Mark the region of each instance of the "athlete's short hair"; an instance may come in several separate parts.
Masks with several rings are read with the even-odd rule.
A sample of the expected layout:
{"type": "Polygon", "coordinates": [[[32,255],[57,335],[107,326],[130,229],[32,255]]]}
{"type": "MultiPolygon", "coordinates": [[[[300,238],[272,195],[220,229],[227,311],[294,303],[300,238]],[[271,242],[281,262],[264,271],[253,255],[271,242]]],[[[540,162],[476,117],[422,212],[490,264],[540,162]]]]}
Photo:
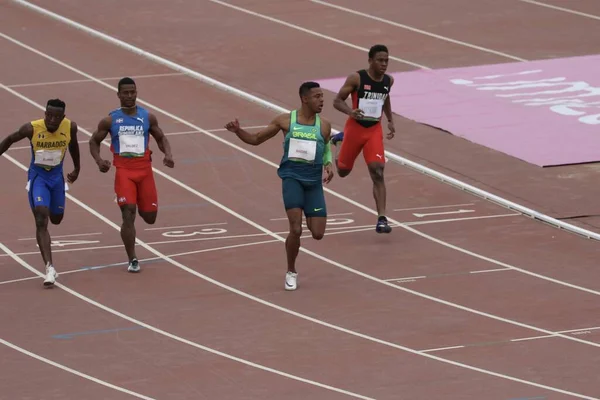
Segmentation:
{"type": "Polygon", "coordinates": [[[319,83],[311,81],[307,82],[303,82],[299,89],[299,93],[300,97],[307,95],[310,90],[314,88],[320,88],[320,87],[319,83]]]}
{"type": "Polygon", "coordinates": [[[378,52],[382,52],[389,53],[388,48],[384,45],[380,44],[376,44],[370,48],[368,55],[369,59],[371,59],[375,57],[375,56],[378,52]]]}
{"type": "Polygon", "coordinates": [[[122,85],[126,85],[131,84],[135,86],[136,86],[135,82],[132,78],[128,77],[123,77],[125,78],[120,79],[118,83],[118,91],[120,91],[122,85]]]}
{"type": "Polygon", "coordinates": [[[66,106],[65,102],[57,98],[55,99],[51,99],[47,101],[47,103],[46,108],[50,107],[54,107],[63,109],[64,112],[66,108],[66,106]]]}

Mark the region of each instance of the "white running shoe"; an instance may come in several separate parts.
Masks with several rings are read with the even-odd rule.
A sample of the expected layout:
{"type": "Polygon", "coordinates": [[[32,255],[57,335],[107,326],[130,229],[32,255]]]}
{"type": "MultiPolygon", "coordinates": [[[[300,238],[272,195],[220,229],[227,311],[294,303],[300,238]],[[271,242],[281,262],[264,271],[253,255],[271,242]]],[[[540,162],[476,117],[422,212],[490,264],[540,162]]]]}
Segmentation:
{"type": "Polygon", "coordinates": [[[297,286],[297,273],[293,273],[288,271],[286,274],[285,283],[285,290],[291,291],[296,290],[297,286]]]}
{"type": "Polygon", "coordinates": [[[129,264],[128,268],[128,272],[130,272],[135,273],[140,271],[140,267],[139,262],[138,260],[134,258],[129,264]]]}
{"type": "Polygon", "coordinates": [[[53,266],[49,263],[46,266],[46,276],[44,282],[44,286],[53,286],[55,282],[58,277],[58,274],[53,266]]]}

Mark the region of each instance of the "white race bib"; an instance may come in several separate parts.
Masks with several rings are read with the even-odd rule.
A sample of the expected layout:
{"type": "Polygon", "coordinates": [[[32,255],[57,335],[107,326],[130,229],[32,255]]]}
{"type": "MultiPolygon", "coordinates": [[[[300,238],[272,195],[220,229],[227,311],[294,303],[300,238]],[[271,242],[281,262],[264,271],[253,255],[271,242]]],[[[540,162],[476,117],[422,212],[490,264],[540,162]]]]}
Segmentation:
{"type": "Polygon", "coordinates": [[[61,163],[62,157],[62,150],[37,150],[35,153],[35,157],[34,164],[39,166],[46,167],[52,167],[56,166],[61,163]]]}
{"type": "Polygon", "coordinates": [[[384,101],[376,99],[368,99],[360,98],[359,101],[359,107],[363,112],[365,117],[378,119],[381,118],[384,101]]]}
{"type": "Polygon", "coordinates": [[[119,135],[119,154],[125,156],[129,156],[140,157],[144,155],[144,136],[138,135],[119,135]]]}
{"type": "Polygon", "coordinates": [[[288,154],[288,158],[293,159],[300,159],[311,162],[315,160],[317,141],[300,140],[295,138],[290,138],[288,154]]]}

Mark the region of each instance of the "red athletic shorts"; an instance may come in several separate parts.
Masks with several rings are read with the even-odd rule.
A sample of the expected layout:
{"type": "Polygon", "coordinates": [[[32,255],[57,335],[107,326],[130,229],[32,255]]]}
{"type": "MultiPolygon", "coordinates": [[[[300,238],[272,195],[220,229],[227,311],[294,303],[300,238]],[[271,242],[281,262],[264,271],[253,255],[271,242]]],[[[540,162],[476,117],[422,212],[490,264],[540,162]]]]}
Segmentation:
{"type": "Polygon", "coordinates": [[[115,190],[118,205],[132,204],[136,205],[140,211],[149,212],[158,211],[157,198],[157,192],[154,179],[153,172],[151,167],[145,168],[128,169],[117,166],[115,178],[115,190]]]}
{"type": "Polygon", "coordinates": [[[385,163],[383,136],[383,130],[380,122],[375,125],[367,128],[359,124],[356,120],[349,118],[346,123],[344,129],[344,135],[341,148],[338,154],[338,169],[351,170],[356,159],[362,150],[365,161],[368,164],[375,162],[381,163],[385,163]]]}

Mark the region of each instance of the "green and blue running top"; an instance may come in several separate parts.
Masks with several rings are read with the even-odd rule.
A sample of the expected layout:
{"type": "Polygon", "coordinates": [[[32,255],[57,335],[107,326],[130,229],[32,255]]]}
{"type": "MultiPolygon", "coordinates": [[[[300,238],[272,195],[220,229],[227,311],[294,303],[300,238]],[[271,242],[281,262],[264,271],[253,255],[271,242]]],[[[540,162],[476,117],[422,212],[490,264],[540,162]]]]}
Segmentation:
{"type": "Polygon", "coordinates": [[[290,124],[288,132],[286,133],[283,145],[283,154],[278,171],[279,178],[292,178],[304,182],[312,182],[316,183],[322,181],[323,165],[323,157],[326,146],[321,131],[321,119],[317,113],[314,125],[303,125],[298,123],[297,118],[297,110],[292,110],[290,118],[290,124]]]}

